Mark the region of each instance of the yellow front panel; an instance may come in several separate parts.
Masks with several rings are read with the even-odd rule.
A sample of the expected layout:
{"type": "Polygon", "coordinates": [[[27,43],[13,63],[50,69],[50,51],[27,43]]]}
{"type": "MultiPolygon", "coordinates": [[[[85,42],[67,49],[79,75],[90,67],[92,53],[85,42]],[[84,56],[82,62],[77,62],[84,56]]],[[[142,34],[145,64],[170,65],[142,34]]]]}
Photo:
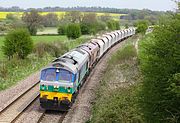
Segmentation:
{"type": "Polygon", "coordinates": [[[50,92],[40,91],[40,98],[46,97],[47,99],[52,100],[55,98],[53,97],[58,97],[58,100],[65,100],[66,97],[71,103],[72,94],[61,93],[57,92],[50,92]]]}

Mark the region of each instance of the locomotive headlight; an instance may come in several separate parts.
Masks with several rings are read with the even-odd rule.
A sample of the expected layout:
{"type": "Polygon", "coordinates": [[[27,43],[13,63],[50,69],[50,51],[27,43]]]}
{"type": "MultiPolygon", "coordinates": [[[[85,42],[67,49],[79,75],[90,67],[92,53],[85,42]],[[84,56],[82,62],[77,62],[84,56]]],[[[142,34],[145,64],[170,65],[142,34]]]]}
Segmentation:
{"type": "Polygon", "coordinates": [[[68,87],[67,90],[70,94],[70,89],[72,88],[68,87]]]}
{"type": "Polygon", "coordinates": [[[46,90],[46,86],[43,84],[42,86],[41,84],[41,89],[44,90],[46,90]]]}
{"type": "Polygon", "coordinates": [[[58,91],[59,87],[60,86],[55,85],[54,88],[55,91],[58,91]]]}

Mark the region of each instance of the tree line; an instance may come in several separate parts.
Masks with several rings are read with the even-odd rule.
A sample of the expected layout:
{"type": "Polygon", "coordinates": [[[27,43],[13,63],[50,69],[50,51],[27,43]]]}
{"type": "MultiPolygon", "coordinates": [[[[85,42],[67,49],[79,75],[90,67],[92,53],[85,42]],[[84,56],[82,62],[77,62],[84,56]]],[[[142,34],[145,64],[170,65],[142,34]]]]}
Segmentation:
{"type": "Polygon", "coordinates": [[[70,39],[74,39],[79,38],[82,34],[85,35],[94,35],[102,31],[112,30],[116,30],[120,29],[120,26],[119,21],[112,20],[110,16],[106,17],[106,21],[102,21],[101,16],[100,18],[94,13],[83,14],[80,12],[76,11],[68,12],[63,18],[59,19],[57,15],[53,13],[50,13],[46,15],[41,15],[35,10],[30,11],[32,12],[27,12],[22,15],[22,18],[18,19],[15,15],[11,14],[8,14],[6,20],[7,22],[8,20],[10,25],[11,23],[10,29],[5,37],[4,45],[2,49],[3,49],[4,54],[10,59],[14,56],[18,56],[18,58],[22,59],[26,58],[28,54],[32,52],[32,39],[29,37],[32,35],[36,35],[38,30],[39,29],[46,26],[47,27],[58,27],[58,34],[61,35],[65,35],[70,39]]]}
{"type": "MultiPolygon", "coordinates": [[[[151,12],[160,13],[165,13],[162,11],[154,11],[146,9],[142,10],[134,9],[119,9],[115,8],[103,7],[82,7],[76,6],[78,7],[52,7],[36,8],[36,9],[37,11],[46,12],[64,11],[75,11],[90,12],[105,12],[114,13],[127,14],[131,12],[138,12],[146,10],[151,12]]],[[[24,9],[17,6],[13,6],[8,8],[2,7],[0,7],[0,11],[18,12],[29,12],[35,9],[35,8],[30,8],[24,9]]]]}
{"type": "Polygon", "coordinates": [[[143,77],[143,82],[141,88],[139,92],[139,100],[140,110],[142,113],[145,121],[151,123],[180,123],[180,14],[178,10],[177,12],[170,15],[159,22],[158,26],[155,26],[153,33],[148,36],[142,43],[141,46],[142,48],[140,54],[140,66],[143,77]]]}

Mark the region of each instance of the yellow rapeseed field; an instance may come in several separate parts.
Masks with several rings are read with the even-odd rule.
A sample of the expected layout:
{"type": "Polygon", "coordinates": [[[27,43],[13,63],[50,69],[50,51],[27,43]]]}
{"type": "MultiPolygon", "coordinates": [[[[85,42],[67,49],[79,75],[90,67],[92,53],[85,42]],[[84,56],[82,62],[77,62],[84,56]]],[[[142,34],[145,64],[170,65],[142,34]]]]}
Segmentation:
{"type": "MultiPolygon", "coordinates": [[[[13,14],[17,16],[17,17],[21,17],[23,13],[24,12],[0,12],[0,19],[5,19],[8,13],[9,14],[13,14]]],[[[61,18],[67,13],[63,11],[61,12],[38,12],[42,15],[45,15],[49,13],[53,13],[57,14],[59,18],[61,18]]],[[[109,15],[115,18],[119,18],[121,16],[125,14],[123,14],[109,13],[108,12],[109,15]]],[[[97,13],[96,12],[97,16],[102,16],[108,13],[97,13]]],[[[82,14],[85,14],[89,12],[87,12],[82,12],[82,14]]]]}

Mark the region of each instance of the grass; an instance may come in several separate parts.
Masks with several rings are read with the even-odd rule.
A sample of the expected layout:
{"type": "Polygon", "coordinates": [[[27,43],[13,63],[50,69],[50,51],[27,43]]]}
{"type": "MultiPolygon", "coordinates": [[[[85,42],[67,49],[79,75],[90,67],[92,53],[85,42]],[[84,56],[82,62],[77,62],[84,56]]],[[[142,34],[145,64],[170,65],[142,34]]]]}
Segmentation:
{"type": "Polygon", "coordinates": [[[34,42],[34,43],[43,42],[48,42],[59,41],[63,41],[68,40],[66,36],[32,36],[32,38],[34,42]]]}
{"type": "Polygon", "coordinates": [[[132,39],[129,39],[128,43],[123,46],[123,49],[118,50],[115,54],[114,53],[108,62],[108,65],[105,71],[99,87],[97,87],[96,95],[96,99],[92,109],[92,114],[91,119],[86,122],[93,123],[138,123],[142,122],[141,114],[137,106],[137,99],[136,94],[137,88],[137,84],[134,84],[139,81],[140,77],[139,71],[138,68],[138,63],[136,50],[132,43],[134,41],[138,39],[134,38],[136,39],[130,38],[132,39]]]}
{"type": "MultiPolygon", "coordinates": [[[[41,58],[37,57],[37,54],[33,54],[33,53],[29,55],[28,58],[23,60],[13,59],[9,61],[6,59],[2,60],[1,58],[0,61],[0,91],[8,88],[14,85],[19,81],[23,79],[34,72],[38,71],[39,70],[50,62],[54,59],[55,59],[53,56],[48,54],[44,55],[45,56],[41,58]]],[[[51,43],[54,44],[53,40],[54,41],[64,41],[69,49],[71,49],[75,47],[80,44],[89,40],[90,36],[82,36],[79,38],[75,40],[69,40],[64,36],[34,36],[32,37],[35,43],[35,44],[39,42],[51,43]]],[[[3,37],[0,37],[1,40],[0,41],[1,47],[2,45],[2,43],[3,37]]]]}
{"type": "Polygon", "coordinates": [[[51,56],[47,56],[39,59],[38,58],[34,56],[30,56],[29,58],[22,60],[12,59],[14,60],[8,61],[3,61],[0,65],[1,70],[0,71],[1,76],[4,76],[4,78],[2,77],[0,77],[0,91],[10,87],[11,86],[15,84],[19,81],[23,79],[25,77],[36,71],[37,71],[49,63],[52,59],[52,57],[51,56]],[[4,69],[2,72],[2,68],[4,67],[4,69]]]}
{"type": "Polygon", "coordinates": [[[3,57],[2,47],[3,45],[4,36],[0,36],[0,59],[4,58],[3,57]]]}
{"type": "Polygon", "coordinates": [[[50,34],[58,34],[57,29],[57,27],[46,27],[44,28],[42,29],[44,30],[38,30],[37,35],[50,34]]]}

